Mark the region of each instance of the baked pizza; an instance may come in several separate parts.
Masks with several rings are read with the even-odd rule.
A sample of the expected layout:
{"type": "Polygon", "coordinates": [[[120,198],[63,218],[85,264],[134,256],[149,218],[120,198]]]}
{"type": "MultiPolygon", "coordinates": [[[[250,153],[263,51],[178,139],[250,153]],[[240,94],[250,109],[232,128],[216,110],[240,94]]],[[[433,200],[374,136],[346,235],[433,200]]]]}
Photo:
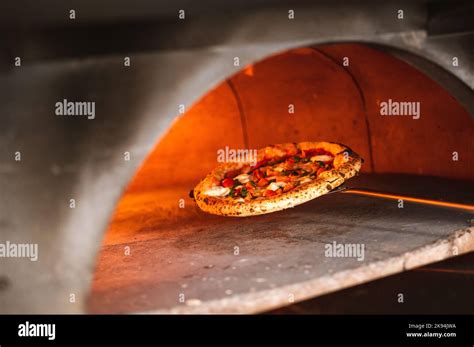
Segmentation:
{"type": "Polygon", "coordinates": [[[251,162],[233,162],[220,164],[199,183],[193,191],[193,196],[199,208],[208,213],[226,216],[253,216],[277,211],[296,206],[325,194],[357,174],[361,168],[362,158],[347,147],[341,144],[326,142],[303,142],[273,145],[257,150],[257,158],[251,162]]]}

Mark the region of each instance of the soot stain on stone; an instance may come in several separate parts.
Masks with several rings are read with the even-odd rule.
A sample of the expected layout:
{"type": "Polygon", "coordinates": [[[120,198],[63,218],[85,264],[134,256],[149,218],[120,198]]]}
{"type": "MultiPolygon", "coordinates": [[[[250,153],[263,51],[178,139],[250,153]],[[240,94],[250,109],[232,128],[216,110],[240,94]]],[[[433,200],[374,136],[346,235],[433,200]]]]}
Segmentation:
{"type": "Polygon", "coordinates": [[[0,292],[6,290],[10,286],[10,282],[8,278],[9,277],[4,276],[0,276],[0,292]]]}

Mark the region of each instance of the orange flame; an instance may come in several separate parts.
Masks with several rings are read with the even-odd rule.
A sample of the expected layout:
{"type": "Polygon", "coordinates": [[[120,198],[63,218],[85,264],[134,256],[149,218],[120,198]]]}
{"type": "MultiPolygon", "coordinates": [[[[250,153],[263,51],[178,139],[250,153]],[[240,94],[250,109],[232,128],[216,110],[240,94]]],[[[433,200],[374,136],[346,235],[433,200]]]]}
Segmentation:
{"type": "Polygon", "coordinates": [[[249,76],[253,76],[254,74],[254,69],[253,65],[249,65],[243,70],[245,71],[243,71],[245,75],[249,76]]]}

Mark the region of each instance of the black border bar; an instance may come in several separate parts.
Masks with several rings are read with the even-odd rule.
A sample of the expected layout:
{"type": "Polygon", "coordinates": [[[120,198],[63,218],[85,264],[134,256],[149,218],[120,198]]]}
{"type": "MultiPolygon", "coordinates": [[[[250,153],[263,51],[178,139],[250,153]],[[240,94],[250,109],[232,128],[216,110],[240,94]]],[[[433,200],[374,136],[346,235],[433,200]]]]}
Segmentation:
{"type": "Polygon", "coordinates": [[[137,345],[149,343],[225,344],[230,343],[285,344],[338,344],[419,345],[474,346],[474,318],[468,315],[444,316],[395,315],[391,316],[359,315],[258,315],[254,316],[232,315],[1,315],[0,320],[0,343],[1,347],[13,345],[28,345],[91,344],[130,344],[137,345]],[[55,324],[55,340],[50,340],[46,337],[18,337],[19,325],[28,321],[31,324],[55,324]],[[456,337],[407,337],[407,332],[435,333],[456,332],[456,337]],[[416,324],[420,328],[412,328],[416,324]]]}

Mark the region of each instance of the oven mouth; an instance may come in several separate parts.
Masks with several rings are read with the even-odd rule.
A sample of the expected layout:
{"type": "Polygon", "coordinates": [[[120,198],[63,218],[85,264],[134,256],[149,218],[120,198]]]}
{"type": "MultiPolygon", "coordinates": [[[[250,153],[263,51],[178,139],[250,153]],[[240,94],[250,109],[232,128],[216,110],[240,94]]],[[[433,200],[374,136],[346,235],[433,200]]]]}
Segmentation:
{"type": "Polygon", "coordinates": [[[474,246],[473,228],[470,222],[474,208],[471,188],[473,155],[469,148],[473,127],[472,117],[448,91],[417,69],[379,47],[357,43],[336,43],[286,51],[245,67],[212,89],[191,107],[177,105],[178,117],[135,174],[118,204],[102,245],[88,306],[89,313],[140,312],[181,313],[251,313],[264,311],[396,273],[472,250],[474,246]],[[187,193],[217,164],[216,153],[224,148],[256,149],[277,143],[306,141],[323,140],[345,144],[366,159],[360,175],[329,194],[301,206],[267,215],[235,219],[208,215],[198,209],[187,193]],[[364,246],[366,258],[326,256],[324,249],[333,244],[364,246]]]}

